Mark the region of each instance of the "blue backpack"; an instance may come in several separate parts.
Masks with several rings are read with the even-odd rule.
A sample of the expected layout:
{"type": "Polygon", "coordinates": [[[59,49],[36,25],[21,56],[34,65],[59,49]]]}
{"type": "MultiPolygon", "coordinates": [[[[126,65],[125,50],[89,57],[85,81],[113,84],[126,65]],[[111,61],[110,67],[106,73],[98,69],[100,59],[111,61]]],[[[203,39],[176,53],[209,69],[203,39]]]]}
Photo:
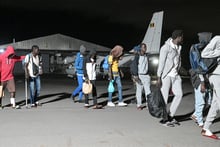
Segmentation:
{"type": "Polygon", "coordinates": [[[201,51],[204,49],[205,45],[203,44],[195,44],[191,46],[190,53],[189,52],[190,62],[191,66],[194,71],[199,74],[208,74],[213,72],[217,66],[218,64],[217,57],[215,58],[202,58],[201,55],[201,51]]]}
{"type": "Polygon", "coordinates": [[[109,70],[109,66],[108,59],[109,55],[107,55],[104,59],[104,61],[102,65],[102,68],[105,70],[109,70]]]}

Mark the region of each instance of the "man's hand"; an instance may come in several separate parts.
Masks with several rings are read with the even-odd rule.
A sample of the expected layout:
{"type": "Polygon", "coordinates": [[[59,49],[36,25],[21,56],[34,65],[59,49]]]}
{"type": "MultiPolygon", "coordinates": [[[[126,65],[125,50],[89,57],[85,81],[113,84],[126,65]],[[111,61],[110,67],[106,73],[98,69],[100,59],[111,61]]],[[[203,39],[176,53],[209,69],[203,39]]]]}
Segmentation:
{"type": "Polygon", "coordinates": [[[160,77],[158,77],[157,82],[157,86],[160,87],[162,86],[162,82],[160,77]]]}
{"type": "Polygon", "coordinates": [[[85,77],[85,82],[88,83],[89,83],[89,81],[88,77],[85,77]]]}
{"type": "Polygon", "coordinates": [[[120,70],[120,77],[123,78],[124,77],[124,73],[120,70]]]}
{"type": "Polygon", "coordinates": [[[142,83],[138,76],[133,76],[134,83],[135,82],[139,84],[142,85],[142,83]]]}
{"type": "Polygon", "coordinates": [[[29,73],[25,73],[25,79],[29,79],[29,73]]]}
{"type": "Polygon", "coordinates": [[[108,80],[111,80],[109,81],[113,80],[113,77],[111,72],[108,72],[108,80]]]}
{"type": "Polygon", "coordinates": [[[206,89],[205,84],[205,82],[201,82],[200,90],[203,94],[204,93],[206,89]]]}

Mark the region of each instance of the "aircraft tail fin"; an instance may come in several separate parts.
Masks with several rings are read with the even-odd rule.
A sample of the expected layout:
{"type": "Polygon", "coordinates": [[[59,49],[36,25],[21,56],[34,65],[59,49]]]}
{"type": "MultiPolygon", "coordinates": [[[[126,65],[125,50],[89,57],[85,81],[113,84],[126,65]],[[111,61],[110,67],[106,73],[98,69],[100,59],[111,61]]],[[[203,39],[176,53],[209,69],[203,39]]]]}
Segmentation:
{"type": "Polygon", "coordinates": [[[150,22],[147,30],[143,40],[142,42],[146,44],[147,46],[147,52],[154,53],[159,53],[160,47],[161,35],[162,29],[163,15],[163,11],[159,11],[161,12],[156,12],[154,13],[152,18],[150,22]]]}
{"type": "MultiPolygon", "coordinates": [[[[148,26],[148,28],[145,35],[143,40],[142,43],[145,43],[147,46],[147,52],[150,53],[159,53],[160,47],[161,35],[162,29],[163,15],[163,11],[159,11],[161,12],[156,12],[154,13],[150,22],[148,26]]],[[[133,48],[132,50],[129,52],[133,52],[133,48]]]]}

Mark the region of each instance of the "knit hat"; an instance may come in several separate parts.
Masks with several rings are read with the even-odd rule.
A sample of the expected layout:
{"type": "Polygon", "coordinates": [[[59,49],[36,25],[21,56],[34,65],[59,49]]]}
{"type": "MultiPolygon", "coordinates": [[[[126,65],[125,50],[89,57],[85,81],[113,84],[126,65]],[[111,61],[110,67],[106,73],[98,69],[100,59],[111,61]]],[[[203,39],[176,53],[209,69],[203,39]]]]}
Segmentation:
{"type": "Polygon", "coordinates": [[[86,52],[86,47],[83,45],[81,45],[80,48],[80,52],[81,54],[85,54],[86,52]]]}
{"type": "Polygon", "coordinates": [[[119,45],[117,45],[110,51],[112,52],[110,52],[113,57],[120,57],[123,53],[123,47],[119,45]]]}

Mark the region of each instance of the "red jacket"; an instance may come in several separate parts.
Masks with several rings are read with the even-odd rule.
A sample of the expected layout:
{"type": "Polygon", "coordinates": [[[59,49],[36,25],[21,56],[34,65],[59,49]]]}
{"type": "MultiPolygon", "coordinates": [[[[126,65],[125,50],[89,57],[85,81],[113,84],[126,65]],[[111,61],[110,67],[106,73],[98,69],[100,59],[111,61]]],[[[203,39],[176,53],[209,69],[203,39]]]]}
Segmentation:
{"type": "Polygon", "coordinates": [[[6,81],[10,80],[14,78],[13,74],[14,66],[16,62],[21,61],[26,57],[24,56],[16,56],[14,50],[15,49],[11,46],[9,46],[5,49],[7,50],[2,54],[0,56],[0,67],[1,77],[1,81],[6,81]],[[10,59],[10,55],[12,56],[10,59]]]}

